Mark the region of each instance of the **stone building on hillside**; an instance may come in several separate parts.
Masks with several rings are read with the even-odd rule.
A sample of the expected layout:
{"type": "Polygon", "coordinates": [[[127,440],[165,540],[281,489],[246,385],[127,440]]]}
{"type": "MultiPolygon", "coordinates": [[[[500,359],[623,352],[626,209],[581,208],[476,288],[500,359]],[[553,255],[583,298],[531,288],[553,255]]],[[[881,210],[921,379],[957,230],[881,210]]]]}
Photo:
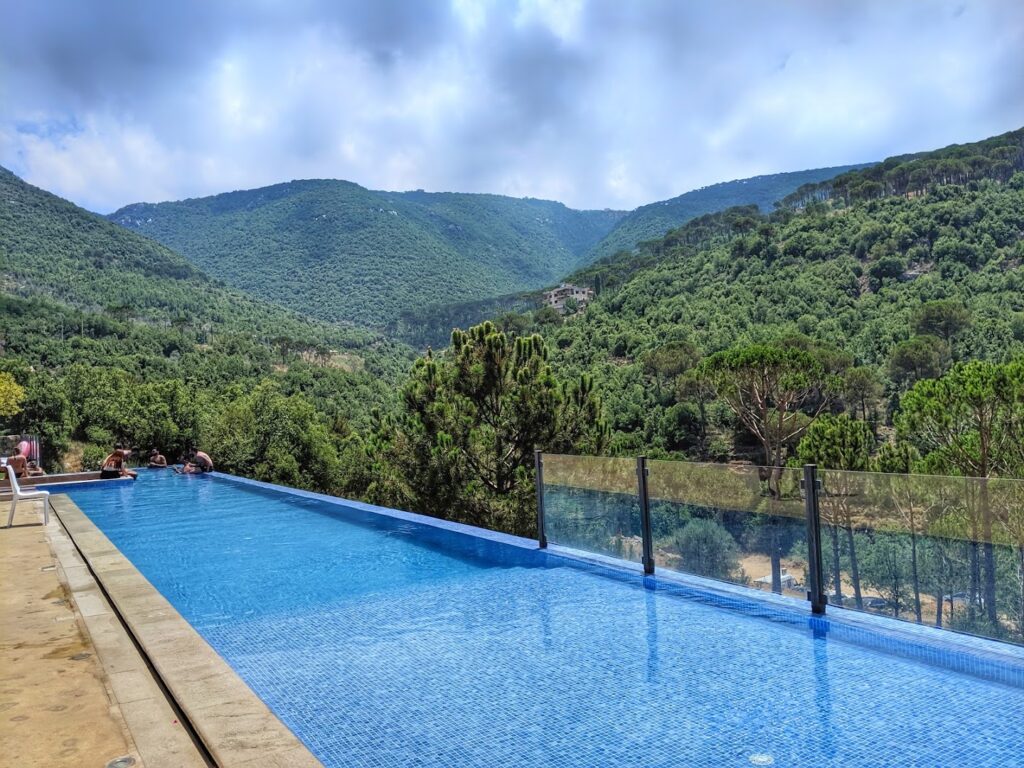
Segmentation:
{"type": "Polygon", "coordinates": [[[572,298],[580,310],[594,297],[594,289],[587,287],[582,287],[567,283],[562,283],[556,288],[544,292],[544,304],[561,313],[565,312],[566,302],[572,298]]]}

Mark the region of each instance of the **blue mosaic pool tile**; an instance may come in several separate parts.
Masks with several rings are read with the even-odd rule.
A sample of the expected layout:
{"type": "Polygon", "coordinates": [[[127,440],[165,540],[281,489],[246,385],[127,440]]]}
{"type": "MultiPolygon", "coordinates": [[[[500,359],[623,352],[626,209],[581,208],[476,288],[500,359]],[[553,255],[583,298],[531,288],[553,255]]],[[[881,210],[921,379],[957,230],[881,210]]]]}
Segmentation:
{"type": "Polygon", "coordinates": [[[955,673],[944,662],[1013,666],[1011,653],[1000,659],[996,645],[942,646],[927,636],[881,632],[867,620],[818,619],[780,599],[667,576],[645,577],[635,570],[447,527],[406,515],[377,515],[374,510],[210,478],[171,478],[165,474],[122,491],[83,491],[73,495],[78,504],[329,768],[356,766],[516,766],[602,768],[616,766],[924,766],[934,768],[1023,766],[1024,689],[1008,679],[955,673]]]}

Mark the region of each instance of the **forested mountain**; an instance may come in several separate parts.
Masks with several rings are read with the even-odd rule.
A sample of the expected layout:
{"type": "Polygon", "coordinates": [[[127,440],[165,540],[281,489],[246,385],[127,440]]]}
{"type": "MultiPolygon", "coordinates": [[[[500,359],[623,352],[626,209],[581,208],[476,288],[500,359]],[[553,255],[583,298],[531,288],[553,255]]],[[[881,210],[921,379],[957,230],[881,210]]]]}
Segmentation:
{"type": "Polygon", "coordinates": [[[414,306],[402,311],[385,329],[386,334],[421,351],[429,347],[442,348],[448,345],[453,329],[470,327],[486,320],[510,313],[530,313],[542,306],[543,290],[535,290],[449,304],[414,306]]]}
{"type": "MultiPolygon", "coordinates": [[[[842,197],[766,216],[748,207],[698,219],[633,254],[621,254],[582,271],[575,279],[603,287],[599,296],[582,315],[544,329],[553,349],[553,366],[564,375],[590,374],[603,398],[614,434],[611,449],[629,452],[644,450],[697,458],[729,459],[749,438],[736,431],[726,412],[691,378],[702,357],[750,342],[782,343],[828,350],[839,369],[857,369],[856,381],[870,392],[860,413],[883,425],[899,403],[899,394],[918,380],[937,377],[957,360],[1007,361],[1024,352],[1024,172],[1003,182],[993,179],[932,186],[924,193],[847,203],[842,197]]],[[[521,333],[540,328],[535,315],[502,317],[502,324],[521,333]]],[[[848,404],[860,397],[851,391],[846,394],[848,404]]]]}
{"type": "MultiPolygon", "coordinates": [[[[565,278],[571,282],[587,282],[600,288],[600,275],[607,263],[622,259],[637,267],[650,261],[651,249],[641,246],[646,240],[660,241],[665,233],[694,219],[737,206],[753,206],[755,211],[770,212],[783,198],[792,194],[797,187],[808,189],[818,182],[866,165],[843,166],[761,176],[716,184],[686,193],[675,198],[640,207],[622,217],[613,229],[583,259],[580,268],[565,278]]],[[[523,312],[540,305],[542,291],[512,291],[506,294],[454,302],[410,304],[388,322],[388,332],[417,348],[444,345],[453,328],[468,326],[507,312],[523,312]]]]}
{"type": "Polygon", "coordinates": [[[324,320],[344,321],[371,327],[382,326],[410,307],[475,299],[543,286],[583,264],[587,253],[624,214],[616,211],[575,211],[555,202],[473,194],[372,191],[345,181],[308,180],[178,202],[130,205],[112,214],[110,219],[175,249],[212,275],[248,292],[324,320]]]}
{"type": "Polygon", "coordinates": [[[0,170],[0,265],[5,279],[0,294],[0,371],[11,374],[24,394],[0,422],[3,431],[41,435],[45,462],[51,470],[64,461],[94,466],[117,439],[144,449],[155,444],[175,459],[193,443],[231,445],[241,452],[240,465],[279,460],[295,484],[308,486],[338,463],[333,434],[343,435],[353,426],[368,424],[373,407],[391,408],[394,387],[411,362],[407,349],[368,331],[314,321],[224,286],[163,246],[120,227],[0,170]]]}
{"type": "Polygon", "coordinates": [[[985,179],[991,179],[1002,182],[1008,181],[1016,171],[1024,170],[1024,127],[983,141],[951,146],[937,150],[893,157],[873,166],[851,171],[821,182],[805,184],[784,199],[784,205],[801,206],[811,202],[829,200],[837,196],[845,203],[894,195],[912,196],[922,194],[935,186],[953,184],[967,184],[985,179]]]}
{"type": "Polygon", "coordinates": [[[641,242],[660,238],[669,230],[679,227],[697,217],[736,206],[755,205],[764,213],[771,212],[777,203],[795,191],[854,170],[867,167],[866,165],[849,165],[766,175],[714,184],[691,191],[670,199],[642,206],[625,215],[610,232],[588,254],[587,263],[612,255],[621,250],[631,251],[641,242]]]}
{"type": "Polygon", "coordinates": [[[0,267],[3,271],[3,293],[33,298],[46,297],[89,313],[105,315],[121,322],[133,321],[206,333],[229,331],[264,339],[291,337],[298,343],[356,348],[381,341],[368,331],[319,323],[248,295],[214,279],[168,248],[131,232],[54,195],[24,182],[6,169],[0,168],[0,267]]]}

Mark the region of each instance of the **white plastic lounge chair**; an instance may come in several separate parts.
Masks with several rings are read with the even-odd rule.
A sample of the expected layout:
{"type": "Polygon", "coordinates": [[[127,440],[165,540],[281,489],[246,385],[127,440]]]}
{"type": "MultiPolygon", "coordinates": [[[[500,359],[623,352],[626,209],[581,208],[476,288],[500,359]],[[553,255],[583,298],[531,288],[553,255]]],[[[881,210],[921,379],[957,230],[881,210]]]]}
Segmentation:
{"type": "Polygon", "coordinates": [[[43,500],[44,524],[48,524],[49,520],[49,492],[44,490],[22,490],[19,485],[15,471],[12,466],[7,465],[6,468],[11,488],[12,497],[7,526],[9,528],[12,526],[17,505],[20,500],[43,500]]]}

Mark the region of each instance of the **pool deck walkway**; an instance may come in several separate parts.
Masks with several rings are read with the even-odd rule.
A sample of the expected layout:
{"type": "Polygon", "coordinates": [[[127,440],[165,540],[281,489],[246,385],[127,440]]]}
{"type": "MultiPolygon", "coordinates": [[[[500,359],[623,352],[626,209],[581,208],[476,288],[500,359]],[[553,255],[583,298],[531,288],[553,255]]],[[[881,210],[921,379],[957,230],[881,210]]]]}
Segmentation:
{"type": "MultiPolygon", "coordinates": [[[[102,611],[126,633],[145,658],[147,677],[137,667],[123,682],[126,693],[142,698],[137,686],[158,680],[166,702],[172,702],[179,720],[188,725],[189,749],[202,751],[207,764],[224,768],[323,768],[320,762],[160,593],[65,494],[50,496],[60,532],[67,532],[55,545],[55,553],[63,565],[67,555],[73,558],[65,568],[73,587],[77,576],[89,581],[82,594],[73,595],[85,617],[101,609],[95,600],[104,599],[102,611]]],[[[164,733],[150,741],[164,758],[172,749],[178,758],[186,753],[184,742],[166,741],[174,734],[164,733]]],[[[128,710],[124,714],[148,767],[154,765],[135,731],[128,710]]],[[[118,688],[121,669],[110,675],[115,694],[124,702],[118,688]]],[[[188,765],[180,760],[162,763],[183,768],[188,765]]]]}
{"type": "Polygon", "coordinates": [[[203,768],[209,765],[192,740],[54,514],[44,528],[39,502],[21,503],[12,528],[0,528],[0,744],[0,768],[81,768],[88,765],[101,768],[117,758],[132,757],[135,768],[203,768]]]}

